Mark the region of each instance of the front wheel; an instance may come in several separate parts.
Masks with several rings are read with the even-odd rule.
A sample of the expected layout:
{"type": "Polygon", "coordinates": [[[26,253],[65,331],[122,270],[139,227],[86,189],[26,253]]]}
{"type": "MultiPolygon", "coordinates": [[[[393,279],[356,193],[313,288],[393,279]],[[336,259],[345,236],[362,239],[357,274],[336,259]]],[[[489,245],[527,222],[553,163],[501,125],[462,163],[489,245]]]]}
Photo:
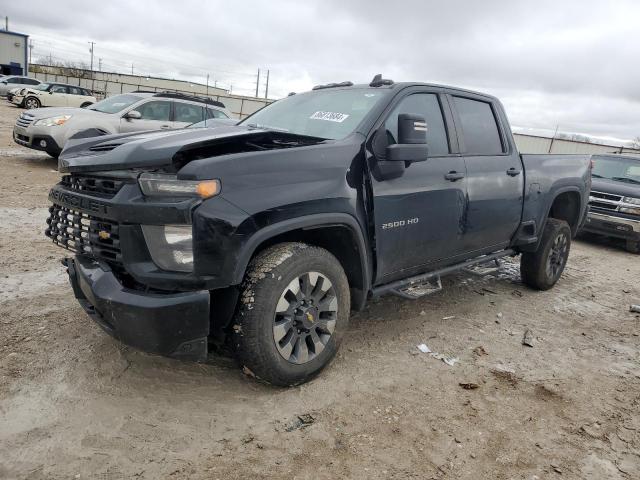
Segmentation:
{"type": "Polygon", "coordinates": [[[522,280],[526,285],[539,290],[547,290],[554,286],[559,279],[566,265],[569,254],[571,242],[571,230],[567,222],[549,217],[546,223],[539,247],[535,252],[526,252],[522,254],[520,267],[522,280]]]}
{"type": "Polygon", "coordinates": [[[264,250],[251,261],[246,274],[237,314],[233,326],[233,345],[237,360],[257,377],[265,382],[280,386],[290,386],[305,382],[320,372],[334,357],[348,325],[350,309],[350,292],[347,278],[341,265],[335,257],[326,250],[300,243],[282,243],[264,250]]]}
{"type": "Polygon", "coordinates": [[[25,108],[28,109],[34,109],[42,107],[40,101],[36,98],[32,97],[28,97],[24,102],[25,108]]]}
{"type": "Polygon", "coordinates": [[[631,253],[639,254],[640,252],[640,241],[634,240],[627,240],[626,243],[626,250],[631,253]]]}

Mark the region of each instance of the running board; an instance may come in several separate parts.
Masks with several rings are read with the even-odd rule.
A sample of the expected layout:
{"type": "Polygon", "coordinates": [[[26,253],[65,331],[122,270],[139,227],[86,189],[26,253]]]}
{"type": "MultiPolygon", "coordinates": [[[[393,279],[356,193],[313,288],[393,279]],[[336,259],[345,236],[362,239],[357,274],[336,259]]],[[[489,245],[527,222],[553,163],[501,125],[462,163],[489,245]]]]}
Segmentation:
{"type": "Polygon", "coordinates": [[[478,264],[463,269],[464,272],[477,276],[482,277],[494,273],[498,272],[501,265],[499,259],[493,259],[494,265],[483,264],[478,264]]]}
{"type": "Polygon", "coordinates": [[[378,297],[387,293],[394,293],[404,298],[415,299],[441,289],[440,277],[449,274],[472,267],[493,261],[503,257],[517,255],[513,249],[508,249],[502,251],[474,258],[458,264],[449,266],[435,271],[421,274],[392,282],[374,288],[370,291],[373,297],[378,297]],[[413,290],[415,292],[427,292],[416,296],[407,292],[413,290]],[[436,290],[432,289],[435,284],[434,279],[440,287],[436,290]],[[431,286],[430,292],[428,285],[429,281],[431,286]]]}
{"type": "Polygon", "coordinates": [[[420,283],[413,283],[407,286],[392,290],[392,293],[400,297],[413,300],[442,290],[442,285],[440,275],[435,277],[432,277],[425,281],[420,283]]]}

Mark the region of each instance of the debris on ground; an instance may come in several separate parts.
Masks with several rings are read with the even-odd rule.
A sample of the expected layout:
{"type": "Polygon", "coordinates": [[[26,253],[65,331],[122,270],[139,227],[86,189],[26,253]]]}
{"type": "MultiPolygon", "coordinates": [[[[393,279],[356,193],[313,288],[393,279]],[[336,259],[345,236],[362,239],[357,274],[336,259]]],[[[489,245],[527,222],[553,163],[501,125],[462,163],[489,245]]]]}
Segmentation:
{"type": "Polygon", "coordinates": [[[315,418],[310,414],[302,414],[297,416],[294,420],[288,423],[285,427],[285,432],[291,432],[298,429],[302,429],[307,427],[311,425],[315,422],[315,418]]]}
{"type": "Polygon", "coordinates": [[[242,442],[245,444],[251,443],[255,438],[253,435],[249,434],[242,438],[242,442]]]}
{"type": "Polygon", "coordinates": [[[498,312],[496,316],[498,319],[502,319],[503,318],[503,314],[500,312],[499,313],[498,312]]]}
{"type": "Polygon", "coordinates": [[[244,366],[243,367],[242,372],[247,376],[254,378],[256,378],[256,376],[248,367],[244,366]]]}
{"type": "Polygon", "coordinates": [[[510,293],[514,296],[521,297],[523,296],[523,293],[519,290],[515,289],[517,290],[514,290],[510,293]]]}
{"type": "Polygon", "coordinates": [[[522,345],[533,347],[534,345],[534,337],[532,332],[528,329],[524,332],[524,335],[522,341],[522,345]]]}
{"type": "Polygon", "coordinates": [[[630,312],[636,313],[640,313],[640,305],[631,305],[630,308],[630,312]]]}
{"type": "Polygon", "coordinates": [[[450,320],[455,318],[455,315],[450,315],[452,316],[446,316],[441,319],[443,320],[450,320]]]}
{"type": "Polygon", "coordinates": [[[491,368],[491,373],[498,379],[504,381],[508,383],[513,387],[517,386],[519,380],[518,379],[513,369],[506,367],[502,365],[498,365],[492,369],[491,368]]]}
{"type": "Polygon", "coordinates": [[[462,382],[458,384],[464,389],[467,390],[472,390],[477,389],[481,386],[479,384],[470,382],[468,383],[462,382]]]}
{"type": "Polygon", "coordinates": [[[424,343],[417,346],[417,347],[420,352],[428,354],[434,358],[441,360],[445,363],[450,366],[454,366],[459,360],[457,357],[453,357],[445,355],[440,353],[434,352],[424,343]]]}
{"type": "Polygon", "coordinates": [[[473,349],[473,353],[478,356],[483,356],[488,355],[488,353],[483,346],[478,346],[473,349]]]}

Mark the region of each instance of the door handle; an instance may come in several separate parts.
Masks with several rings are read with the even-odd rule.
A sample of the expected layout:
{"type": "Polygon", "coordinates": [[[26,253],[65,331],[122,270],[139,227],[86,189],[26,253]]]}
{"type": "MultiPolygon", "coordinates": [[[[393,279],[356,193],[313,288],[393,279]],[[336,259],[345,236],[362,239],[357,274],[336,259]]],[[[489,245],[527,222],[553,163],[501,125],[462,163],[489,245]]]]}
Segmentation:
{"type": "Polygon", "coordinates": [[[443,176],[447,180],[455,182],[456,181],[461,179],[465,177],[464,173],[457,172],[455,171],[451,171],[443,176]]]}
{"type": "Polygon", "coordinates": [[[506,172],[509,176],[510,176],[514,177],[519,175],[521,172],[521,170],[517,170],[516,168],[512,167],[506,172]]]}

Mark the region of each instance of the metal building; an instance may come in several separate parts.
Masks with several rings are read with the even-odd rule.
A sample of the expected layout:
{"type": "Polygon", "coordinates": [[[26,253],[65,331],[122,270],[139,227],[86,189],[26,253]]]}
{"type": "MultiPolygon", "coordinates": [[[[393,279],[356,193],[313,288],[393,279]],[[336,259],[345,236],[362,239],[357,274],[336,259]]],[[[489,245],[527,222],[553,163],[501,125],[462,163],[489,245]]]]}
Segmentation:
{"type": "Polygon", "coordinates": [[[518,133],[514,133],[514,139],[520,153],[533,154],[546,154],[550,153],[563,154],[603,154],[607,153],[628,154],[640,154],[640,150],[620,145],[610,145],[602,143],[591,143],[566,139],[541,136],[537,136],[518,133]]]}
{"type": "Polygon", "coordinates": [[[4,30],[0,30],[0,74],[5,75],[28,75],[28,35],[4,30]]]}

